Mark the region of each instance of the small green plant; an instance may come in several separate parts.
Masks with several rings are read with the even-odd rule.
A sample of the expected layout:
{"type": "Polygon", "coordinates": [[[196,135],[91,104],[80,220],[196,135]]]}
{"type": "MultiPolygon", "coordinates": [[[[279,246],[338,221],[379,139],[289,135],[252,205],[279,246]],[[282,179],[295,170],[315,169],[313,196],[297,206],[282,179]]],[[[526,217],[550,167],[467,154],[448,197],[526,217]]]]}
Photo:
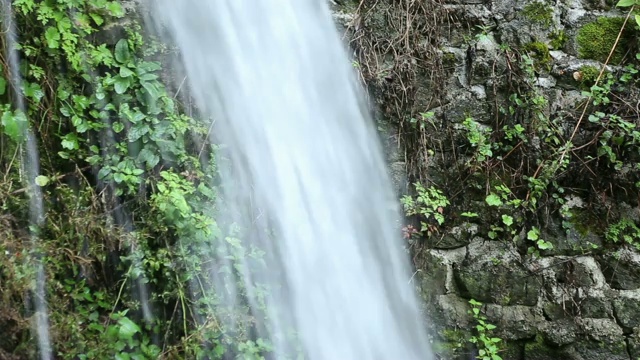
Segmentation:
{"type": "Polygon", "coordinates": [[[425,129],[426,125],[431,124],[434,128],[435,126],[433,122],[435,117],[435,113],[431,111],[427,112],[418,114],[421,116],[417,117],[411,117],[413,118],[409,119],[409,123],[414,127],[418,127],[422,130],[425,129]]]}
{"type": "Polygon", "coordinates": [[[493,156],[493,145],[490,140],[491,130],[490,128],[479,123],[469,116],[463,121],[463,125],[466,132],[467,139],[472,147],[476,149],[471,161],[480,163],[485,161],[493,156]]]}
{"type": "Polygon", "coordinates": [[[421,183],[414,183],[417,194],[415,198],[408,196],[404,196],[401,200],[407,216],[418,215],[422,217],[421,222],[421,233],[427,233],[428,237],[437,231],[437,226],[443,225],[445,221],[444,212],[445,208],[449,205],[449,201],[443,193],[433,186],[426,188],[421,183]]]}
{"type": "MultiPolygon", "coordinates": [[[[618,7],[630,7],[634,6],[636,7],[640,7],[640,1],[638,0],[621,0],[615,5],[618,7]]],[[[636,23],[640,28],[640,15],[635,13],[634,18],[636,23]]]]}
{"type": "Polygon", "coordinates": [[[483,304],[473,299],[468,301],[472,308],[469,312],[477,322],[476,327],[477,335],[471,336],[470,341],[478,347],[478,353],[477,360],[503,360],[499,354],[500,350],[499,344],[503,341],[501,338],[491,336],[492,331],[496,329],[496,326],[488,322],[486,316],[481,314],[481,308],[483,304]]]}
{"type": "Polygon", "coordinates": [[[553,244],[540,238],[540,230],[536,227],[532,227],[527,233],[527,240],[534,242],[535,246],[529,247],[528,252],[534,255],[538,257],[540,256],[539,250],[548,250],[553,249],[553,244]]]}
{"type": "Polygon", "coordinates": [[[619,221],[609,226],[606,231],[605,236],[606,239],[614,243],[617,243],[621,241],[630,245],[640,250],[640,229],[632,219],[624,218],[619,221]]]}

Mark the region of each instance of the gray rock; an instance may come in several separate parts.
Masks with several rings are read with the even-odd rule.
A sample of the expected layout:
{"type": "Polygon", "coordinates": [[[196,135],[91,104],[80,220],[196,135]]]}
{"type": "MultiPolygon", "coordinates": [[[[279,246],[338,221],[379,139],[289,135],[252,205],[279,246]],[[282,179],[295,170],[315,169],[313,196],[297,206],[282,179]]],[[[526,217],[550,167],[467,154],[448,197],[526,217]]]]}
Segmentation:
{"type": "Polygon", "coordinates": [[[639,359],[640,359],[640,329],[636,328],[633,334],[627,338],[627,348],[629,352],[629,354],[632,360],[639,359]]]}
{"type": "Polygon", "coordinates": [[[525,345],[524,354],[525,352],[524,360],[552,360],[565,359],[564,354],[561,349],[556,348],[547,344],[543,341],[541,337],[537,337],[535,341],[529,342],[525,345]]]}
{"type": "Polygon", "coordinates": [[[574,321],[569,319],[562,319],[562,320],[546,322],[540,328],[543,337],[546,342],[547,343],[553,346],[558,347],[570,344],[576,341],[578,334],[578,328],[574,321]]]}
{"type": "Polygon", "coordinates": [[[436,326],[453,329],[457,328],[470,329],[473,325],[475,321],[469,313],[471,308],[468,301],[454,294],[448,294],[435,296],[428,312],[430,313],[430,317],[436,326]]]}
{"type": "Polygon", "coordinates": [[[622,248],[611,254],[606,254],[598,259],[606,280],[612,288],[623,290],[634,290],[640,288],[640,254],[635,250],[628,248],[622,248]]]}
{"type": "Polygon", "coordinates": [[[464,223],[454,227],[446,234],[442,238],[430,241],[430,245],[434,248],[439,249],[452,249],[461,247],[465,246],[469,244],[473,236],[477,234],[478,230],[478,226],[476,224],[468,223],[464,223]]]}
{"type": "Polygon", "coordinates": [[[615,316],[619,324],[623,326],[627,331],[640,326],[640,290],[633,291],[621,291],[618,297],[613,300],[613,307],[615,312],[615,316]]]}
{"type": "Polygon", "coordinates": [[[531,307],[518,305],[514,306],[503,306],[488,304],[485,308],[485,314],[489,322],[497,326],[496,330],[501,338],[507,340],[516,340],[529,339],[536,335],[539,323],[543,321],[542,317],[537,314],[535,308],[531,307]]]}
{"type": "Polygon", "coordinates": [[[536,304],[541,287],[541,277],[531,273],[520,264],[519,256],[512,244],[498,242],[486,242],[481,239],[477,238],[468,246],[467,257],[461,264],[456,264],[454,271],[455,278],[463,297],[473,298],[481,302],[508,305],[523,305],[532,306],[536,304]]]}

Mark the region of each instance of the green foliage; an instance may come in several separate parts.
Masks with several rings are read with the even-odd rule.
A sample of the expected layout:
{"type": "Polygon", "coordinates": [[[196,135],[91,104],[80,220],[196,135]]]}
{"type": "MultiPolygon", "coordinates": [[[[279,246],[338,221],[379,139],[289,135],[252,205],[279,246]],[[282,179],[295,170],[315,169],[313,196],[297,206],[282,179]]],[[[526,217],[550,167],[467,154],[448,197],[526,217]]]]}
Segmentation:
{"type": "Polygon", "coordinates": [[[28,125],[27,119],[24,113],[19,110],[11,111],[9,105],[2,105],[1,109],[3,113],[0,122],[2,126],[3,133],[16,143],[21,143],[24,139],[26,129],[28,125]]]}
{"type": "Polygon", "coordinates": [[[443,225],[445,221],[444,212],[445,208],[449,205],[449,201],[443,193],[433,186],[426,188],[421,183],[415,183],[414,185],[417,193],[417,197],[404,196],[401,200],[407,216],[419,215],[421,220],[421,233],[425,233],[429,236],[436,231],[437,227],[443,225]]]}
{"type": "Polygon", "coordinates": [[[528,248],[529,253],[535,254],[536,256],[540,256],[539,250],[546,250],[553,249],[553,245],[549,242],[544,240],[545,239],[540,238],[540,232],[538,228],[534,227],[527,232],[527,240],[534,242],[535,245],[528,248]]]}
{"type": "MultiPolygon", "coordinates": [[[[21,89],[9,84],[9,67],[0,56],[0,162],[3,174],[0,184],[0,281],[3,285],[3,299],[17,314],[27,314],[28,295],[35,279],[31,262],[40,257],[46,270],[51,332],[56,357],[63,359],[142,359],[175,358],[213,359],[232,358],[260,359],[270,356],[272,345],[250,334],[263,314],[241,307],[230,309],[223,307],[213,285],[222,278],[234,282],[242,266],[262,266],[263,251],[243,243],[243,230],[230,223],[218,224],[215,219],[223,200],[218,198],[216,163],[204,160],[215,158],[215,146],[207,141],[211,121],[186,116],[186,110],[164,86],[161,47],[151,38],[143,36],[135,19],[127,19],[126,28],[118,22],[126,13],[118,0],[60,0],[50,1],[14,0],[13,7],[20,36],[19,50],[21,89]],[[26,161],[21,147],[27,127],[37,132],[42,171],[34,180],[44,193],[45,223],[39,233],[39,249],[24,249],[32,241],[18,230],[29,228],[29,189],[19,189],[24,175],[20,165],[26,161]],[[229,266],[209,273],[210,261],[222,247],[230,247],[229,266]],[[222,319],[234,318],[237,327],[233,333],[224,327],[222,319]],[[16,96],[24,96],[25,110],[14,108],[16,96]],[[147,300],[139,294],[142,285],[151,289],[147,300]],[[151,319],[144,317],[146,305],[155,310],[151,319]],[[106,33],[125,34],[111,43],[106,33]]],[[[8,345],[17,356],[36,358],[34,338],[25,315],[10,320],[22,342],[8,345]]],[[[237,284],[241,298],[250,285],[252,292],[267,295],[268,289],[241,281],[237,284]]],[[[0,41],[0,48],[5,51],[10,44],[0,41]]],[[[0,327],[7,323],[0,313],[0,327]]]]}
{"type": "Polygon", "coordinates": [[[491,129],[485,126],[484,126],[476,121],[471,117],[467,117],[463,122],[464,129],[466,130],[466,135],[469,142],[472,147],[476,149],[470,160],[470,163],[482,163],[493,156],[493,145],[490,140],[491,129]]]}
{"type": "Polygon", "coordinates": [[[593,59],[602,62],[606,61],[612,48],[613,48],[619,33],[622,31],[622,34],[619,45],[615,50],[610,60],[611,64],[618,64],[622,62],[624,54],[628,48],[628,44],[632,44],[632,33],[628,30],[622,28],[625,21],[624,17],[599,17],[593,22],[584,25],[578,31],[576,39],[578,47],[578,53],[579,57],[587,59],[593,59]]]}
{"type": "Polygon", "coordinates": [[[497,337],[492,337],[492,331],[496,329],[496,326],[487,322],[487,318],[479,312],[483,304],[473,299],[468,302],[473,308],[469,311],[477,323],[475,328],[478,334],[471,337],[470,341],[478,347],[478,355],[476,358],[480,360],[502,360],[502,357],[499,356],[502,339],[497,337]]]}
{"type": "MultiPolygon", "coordinates": [[[[636,7],[640,6],[640,1],[636,0],[621,0],[615,5],[618,7],[627,7],[636,6],[636,7]]],[[[640,15],[635,13],[634,18],[636,23],[640,28],[640,15]]]]}
{"type": "Polygon", "coordinates": [[[542,25],[547,27],[552,25],[553,19],[553,8],[548,4],[544,2],[537,1],[528,4],[523,8],[522,14],[524,17],[534,23],[542,25]]]}
{"type": "Polygon", "coordinates": [[[607,229],[605,233],[605,238],[609,241],[615,243],[622,242],[631,245],[640,251],[640,229],[632,219],[624,218],[616,223],[610,225],[607,229]]]}

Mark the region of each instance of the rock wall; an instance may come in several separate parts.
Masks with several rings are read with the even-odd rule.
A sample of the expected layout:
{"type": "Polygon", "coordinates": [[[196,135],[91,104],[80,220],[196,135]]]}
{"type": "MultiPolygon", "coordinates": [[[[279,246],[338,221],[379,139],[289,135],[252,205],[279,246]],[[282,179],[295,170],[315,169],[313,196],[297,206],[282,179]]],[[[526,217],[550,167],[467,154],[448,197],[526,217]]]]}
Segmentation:
{"type": "MultiPolygon", "coordinates": [[[[434,349],[446,359],[469,359],[477,350],[467,341],[477,321],[470,315],[470,298],[483,303],[482,312],[497,328],[493,334],[503,339],[502,359],[640,359],[640,254],[635,236],[616,243],[609,230],[621,218],[633,229],[640,219],[636,190],[627,182],[632,170],[620,175],[627,162],[614,169],[602,164],[600,149],[592,148],[592,153],[579,153],[602,134],[602,129],[581,125],[584,118],[598,109],[585,105],[588,91],[602,68],[616,75],[625,63],[633,62],[637,47],[632,25],[620,35],[617,50],[609,54],[627,15],[614,8],[609,0],[514,1],[510,0],[365,1],[339,4],[336,8],[336,19],[345,27],[359,61],[353,65],[358,68],[378,108],[383,129],[396,129],[388,138],[390,164],[401,193],[412,193],[402,174],[426,184],[434,184],[448,196],[451,206],[439,210],[447,219],[443,225],[431,222],[424,213],[415,220],[420,236],[408,236],[416,271],[413,279],[424,298],[434,349]],[[559,144],[570,141],[578,147],[569,154],[573,161],[589,161],[594,166],[568,167],[550,183],[544,185],[541,198],[559,198],[530,212],[491,206],[484,200],[495,186],[493,174],[482,181],[468,181],[470,158],[479,154],[463,144],[469,137],[462,122],[470,117],[481,127],[495,130],[508,118],[527,128],[539,114],[555,125],[559,144]],[[537,111],[504,110],[525,87],[543,100],[537,111]],[[500,236],[490,235],[500,213],[516,220],[520,225],[500,236]],[[531,252],[526,242],[533,224],[552,247],[531,252]],[[476,218],[460,215],[469,211],[477,213],[476,218]],[[517,77],[530,79],[522,83],[512,80],[517,77]]],[[[520,178],[536,178],[545,155],[541,143],[549,140],[533,131],[523,134],[530,150],[520,153],[520,178]]],[[[516,166],[504,160],[509,153],[493,162],[485,160],[476,163],[481,170],[516,166]]],[[[531,189],[513,197],[529,200],[531,189]]],[[[625,89],[637,100],[637,85],[625,89]]],[[[640,121],[637,115],[627,117],[634,126],[640,121]]],[[[515,176],[506,186],[517,189],[515,176]]]]}

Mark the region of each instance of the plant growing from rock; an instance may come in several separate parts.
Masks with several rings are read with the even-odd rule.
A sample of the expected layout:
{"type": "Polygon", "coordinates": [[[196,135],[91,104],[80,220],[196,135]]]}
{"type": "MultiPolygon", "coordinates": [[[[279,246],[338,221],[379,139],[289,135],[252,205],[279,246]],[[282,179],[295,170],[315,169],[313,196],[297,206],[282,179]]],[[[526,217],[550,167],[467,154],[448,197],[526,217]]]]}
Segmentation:
{"type": "Polygon", "coordinates": [[[491,336],[492,331],[496,329],[496,326],[487,322],[487,317],[481,314],[481,308],[483,304],[473,299],[468,301],[472,308],[469,312],[477,322],[475,328],[477,332],[477,335],[472,336],[469,341],[478,347],[478,355],[475,359],[484,360],[502,360],[502,357],[499,355],[500,349],[501,338],[491,336]]]}

